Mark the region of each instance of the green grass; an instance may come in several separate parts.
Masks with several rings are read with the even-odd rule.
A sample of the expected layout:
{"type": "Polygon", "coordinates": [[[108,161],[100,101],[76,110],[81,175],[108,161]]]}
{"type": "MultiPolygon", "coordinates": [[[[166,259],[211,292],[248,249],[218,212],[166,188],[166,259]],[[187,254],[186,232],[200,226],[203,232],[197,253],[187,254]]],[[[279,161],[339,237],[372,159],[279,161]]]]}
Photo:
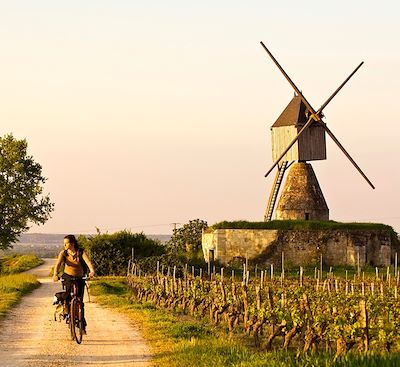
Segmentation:
{"type": "Polygon", "coordinates": [[[43,264],[43,260],[32,254],[22,255],[14,254],[16,255],[11,255],[5,256],[0,259],[0,274],[13,274],[20,273],[24,271],[28,270],[43,264]]]}
{"type": "Polygon", "coordinates": [[[34,289],[38,287],[40,284],[34,276],[29,274],[13,274],[9,275],[0,275],[0,319],[5,316],[8,311],[19,301],[22,296],[30,292],[34,289]]]}
{"type": "Polygon", "coordinates": [[[152,360],[153,366],[168,367],[258,367],[268,366],[273,367],[299,366],[303,367],[322,366],[326,367],[363,366],[367,367],[384,366],[400,366],[400,354],[384,355],[356,355],[348,354],[342,359],[335,361],[332,355],[324,353],[310,354],[298,353],[294,351],[285,352],[280,350],[269,352],[261,352],[255,349],[244,340],[229,339],[224,330],[209,325],[203,321],[199,321],[184,315],[169,313],[162,309],[158,309],[151,303],[140,304],[134,300],[123,278],[104,278],[91,283],[91,293],[96,296],[97,302],[111,307],[126,314],[133,319],[150,345],[154,356],[152,360]]]}
{"type": "Polygon", "coordinates": [[[332,221],[317,221],[295,220],[273,220],[275,221],[263,222],[233,221],[223,221],[215,224],[209,227],[205,232],[211,232],[217,229],[261,229],[284,230],[387,230],[391,232],[394,232],[393,228],[389,225],[377,223],[353,223],[351,222],[347,223],[332,221]]]}

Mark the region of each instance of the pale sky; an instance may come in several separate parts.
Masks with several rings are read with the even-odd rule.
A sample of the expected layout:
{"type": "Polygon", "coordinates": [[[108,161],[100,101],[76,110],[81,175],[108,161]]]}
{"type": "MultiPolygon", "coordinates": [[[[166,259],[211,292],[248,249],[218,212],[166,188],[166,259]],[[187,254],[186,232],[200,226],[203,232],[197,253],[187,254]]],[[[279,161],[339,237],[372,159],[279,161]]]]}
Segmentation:
{"type": "Polygon", "coordinates": [[[330,219],[341,221],[381,222],[392,225],[400,233],[400,171],[397,160],[400,149],[400,110],[399,106],[400,64],[400,6],[398,1],[249,1],[72,0],[68,1],[42,0],[0,0],[0,108],[1,134],[13,133],[16,138],[27,138],[30,154],[40,163],[48,180],[45,188],[56,205],[52,218],[43,226],[31,228],[31,232],[62,233],[93,233],[96,227],[109,232],[124,229],[149,233],[171,233],[173,222],[182,223],[197,218],[213,223],[223,220],[262,221],[274,174],[265,179],[264,175],[272,163],[270,128],[293,96],[293,91],[260,45],[261,40],[267,45],[316,110],[362,60],[365,64],[324,111],[326,123],[375,185],[373,191],[331,140],[327,137],[328,160],[315,162],[313,166],[330,210],[330,219]]]}

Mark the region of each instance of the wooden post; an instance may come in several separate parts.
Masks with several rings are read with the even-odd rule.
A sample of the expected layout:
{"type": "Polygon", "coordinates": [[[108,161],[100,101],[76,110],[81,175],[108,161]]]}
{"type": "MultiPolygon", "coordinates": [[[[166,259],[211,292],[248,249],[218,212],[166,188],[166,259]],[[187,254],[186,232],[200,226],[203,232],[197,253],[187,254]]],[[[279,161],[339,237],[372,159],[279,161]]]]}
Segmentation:
{"type": "Polygon", "coordinates": [[[263,281],[264,275],[264,271],[261,270],[261,273],[260,278],[261,276],[260,284],[261,290],[263,287],[263,281]]]}
{"type": "Polygon", "coordinates": [[[202,279],[202,273],[203,269],[201,267],[200,270],[200,275],[199,273],[200,279],[202,279]]]}
{"type": "Polygon", "coordinates": [[[129,258],[128,262],[127,275],[128,276],[129,276],[131,264],[131,260],[129,258]]]}
{"type": "Polygon", "coordinates": [[[303,285],[303,268],[304,267],[300,266],[299,273],[299,278],[300,276],[299,282],[301,288],[303,285]]]}
{"type": "Polygon", "coordinates": [[[315,267],[314,270],[314,279],[317,279],[317,267],[315,267]]]}
{"type": "Polygon", "coordinates": [[[345,273],[346,275],[345,274],[346,282],[348,281],[348,271],[347,269],[345,273]]]}
{"type": "Polygon", "coordinates": [[[157,261],[157,271],[156,269],[157,277],[159,275],[160,263],[161,262],[157,261]]]}
{"type": "Polygon", "coordinates": [[[320,277],[322,281],[323,278],[323,256],[321,252],[320,257],[320,277]]]}
{"type": "Polygon", "coordinates": [[[398,255],[396,251],[395,256],[394,271],[394,276],[397,277],[397,273],[398,259],[398,255]]]}
{"type": "Polygon", "coordinates": [[[194,279],[195,275],[195,268],[196,267],[192,266],[192,276],[194,279]]]}
{"type": "Polygon", "coordinates": [[[369,339],[368,320],[368,316],[366,308],[366,301],[361,299],[359,304],[360,310],[360,321],[361,327],[363,330],[363,338],[364,352],[367,352],[369,347],[369,339]]]}
{"type": "Polygon", "coordinates": [[[174,266],[173,271],[173,279],[175,282],[176,276],[176,266],[174,266]]]}
{"type": "Polygon", "coordinates": [[[282,250],[282,271],[281,275],[282,281],[282,283],[285,277],[285,273],[284,258],[284,253],[282,250]]]}
{"type": "Polygon", "coordinates": [[[274,266],[271,262],[270,269],[270,273],[271,281],[273,279],[274,275],[274,266]]]}
{"type": "Polygon", "coordinates": [[[378,282],[379,278],[379,272],[378,267],[375,267],[376,279],[378,282]]]}
{"type": "Polygon", "coordinates": [[[231,279],[232,283],[233,283],[235,279],[235,272],[233,269],[232,272],[231,279]]]}

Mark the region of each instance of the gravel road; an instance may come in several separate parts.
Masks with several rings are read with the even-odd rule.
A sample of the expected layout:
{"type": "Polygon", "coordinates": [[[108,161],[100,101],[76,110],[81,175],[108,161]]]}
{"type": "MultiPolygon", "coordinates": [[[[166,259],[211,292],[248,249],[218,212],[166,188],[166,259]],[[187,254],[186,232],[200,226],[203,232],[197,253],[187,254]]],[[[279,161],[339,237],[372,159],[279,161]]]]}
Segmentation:
{"type": "Polygon", "coordinates": [[[0,323],[0,367],[37,367],[60,366],[95,366],[100,365],[113,367],[128,366],[150,366],[150,351],[138,330],[128,319],[121,315],[85,299],[85,310],[88,327],[81,346],[70,340],[69,330],[65,322],[54,321],[53,315],[55,307],[52,305],[54,293],[62,289],[60,283],[54,283],[48,276],[50,269],[54,264],[55,260],[51,259],[45,259],[45,263],[29,272],[37,276],[42,285],[23,299],[0,323]]]}

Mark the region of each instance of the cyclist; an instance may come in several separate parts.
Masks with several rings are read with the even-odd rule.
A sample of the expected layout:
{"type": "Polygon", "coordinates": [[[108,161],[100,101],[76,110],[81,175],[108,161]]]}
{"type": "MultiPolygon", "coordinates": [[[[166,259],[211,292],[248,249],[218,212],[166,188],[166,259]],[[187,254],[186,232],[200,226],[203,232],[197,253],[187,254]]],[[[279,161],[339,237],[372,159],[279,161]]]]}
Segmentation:
{"type": "MultiPolygon", "coordinates": [[[[65,293],[65,297],[64,301],[68,305],[71,298],[71,278],[81,278],[85,275],[93,277],[95,272],[92,263],[84,250],[79,245],[78,241],[74,235],[68,235],[64,237],[64,249],[59,253],[54,272],[53,281],[58,282],[58,275],[61,265],[64,264],[64,269],[62,277],[64,279],[65,293]],[[87,270],[89,274],[84,274],[87,270]]],[[[83,300],[85,281],[84,279],[78,279],[77,283],[78,285],[78,296],[83,300]]],[[[84,333],[86,333],[86,321],[84,317],[84,308],[83,306],[84,333]]]]}

